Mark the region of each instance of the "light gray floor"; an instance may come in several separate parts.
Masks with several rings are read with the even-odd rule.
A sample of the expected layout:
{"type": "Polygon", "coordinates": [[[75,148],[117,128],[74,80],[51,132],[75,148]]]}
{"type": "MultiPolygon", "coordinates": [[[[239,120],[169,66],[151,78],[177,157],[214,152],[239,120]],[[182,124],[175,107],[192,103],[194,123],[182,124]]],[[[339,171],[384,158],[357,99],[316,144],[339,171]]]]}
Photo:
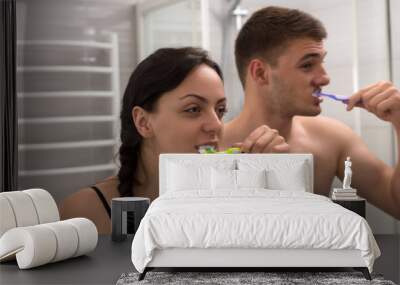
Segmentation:
{"type": "MultiPolygon", "coordinates": [[[[125,272],[130,272],[135,271],[130,258],[131,238],[124,242],[116,243],[111,241],[110,236],[100,236],[98,245],[95,251],[86,256],[84,256],[28,270],[19,270],[15,262],[4,263],[0,265],[0,285],[13,284],[115,284],[121,274],[125,272]]],[[[374,273],[382,273],[385,278],[393,281],[399,284],[400,266],[400,236],[388,235],[377,235],[376,239],[382,252],[382,256],[375,262],[374,273]]]]}

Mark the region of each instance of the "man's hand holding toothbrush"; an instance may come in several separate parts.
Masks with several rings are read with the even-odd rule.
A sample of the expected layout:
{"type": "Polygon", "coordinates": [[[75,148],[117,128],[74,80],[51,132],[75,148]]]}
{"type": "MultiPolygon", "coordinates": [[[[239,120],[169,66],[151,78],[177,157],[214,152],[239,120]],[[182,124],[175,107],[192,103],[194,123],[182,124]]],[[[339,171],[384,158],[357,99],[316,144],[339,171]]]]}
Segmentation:
{"type": "Polygon", "coordinates": [[[234,144],[235,147],[240,147],[242,153],[285,153],[289,152],[289,146],[283,137],[279,135],[278,130],[272,129],[265,125],[262,125],[250,133],[243,142],[234,144]]]}
{"type": "Polygon", "coordinates": [[[362,89],[349,98],[347,108],[348,111],[350,111],[355,107],[360,107],[365,109],[374,114],[379,118],[385,121],[392,123],[396,129],[400,131],[400,92],[391,82],[387,81],[380,81],[380,82],[370,85],[362,89]]]}

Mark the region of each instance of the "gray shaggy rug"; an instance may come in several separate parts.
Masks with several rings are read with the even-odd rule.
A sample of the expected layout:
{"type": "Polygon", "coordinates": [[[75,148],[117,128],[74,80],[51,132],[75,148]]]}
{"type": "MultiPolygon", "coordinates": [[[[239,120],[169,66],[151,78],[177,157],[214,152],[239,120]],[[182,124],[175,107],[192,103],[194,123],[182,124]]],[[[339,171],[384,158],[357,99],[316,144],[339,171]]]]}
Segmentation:
{"type": "Polygon", "coordinates": [[[146,274],[145,280],[138,281],[139,273],[132,273],[122,274],[116,284],[123,285],[168,284],[174,285],[199,284],[211,284],[215,285],[219,284],[223,285],[244,284],[280,284],[288,285],[307,284],[341,285],[348,284],[368,284],[391,285],[396,285],[392,281],[386,280],[380,275],[371,274],[372,281],[366,280],[361,272],[159,272],[151,271],[146,274]]]}

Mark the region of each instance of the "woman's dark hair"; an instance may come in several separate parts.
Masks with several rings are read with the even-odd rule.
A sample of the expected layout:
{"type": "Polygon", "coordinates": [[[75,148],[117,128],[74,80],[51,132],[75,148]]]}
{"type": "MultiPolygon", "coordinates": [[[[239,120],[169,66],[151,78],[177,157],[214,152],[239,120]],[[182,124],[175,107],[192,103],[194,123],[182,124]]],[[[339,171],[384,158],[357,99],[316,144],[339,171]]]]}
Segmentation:
{"type": "Polygon", "coordinates": [[[120,137],[122,143],[119,150],[120,168],[118,174],[119,183],[118,188],[121,197],[130,196],[132,192],[134,182],[139,183],[135,178],[142,139],[135,126],[132,116],[132,110],[135,106],[139,106],[149,112],[153,111],[157,101],[163,94],[176,88],[189,74],[194,68],[202,64],[205,64],[214,69],[222,80],[223,78],[222,73],[218,65],[208,57],[207,51],[197,48],[186,47],[184,48],[163,48],[156,51],[141,62],[134,71],[130,78],[122,100],[122,108],[120,116],[121,122],[121,130],[120,137]]]}

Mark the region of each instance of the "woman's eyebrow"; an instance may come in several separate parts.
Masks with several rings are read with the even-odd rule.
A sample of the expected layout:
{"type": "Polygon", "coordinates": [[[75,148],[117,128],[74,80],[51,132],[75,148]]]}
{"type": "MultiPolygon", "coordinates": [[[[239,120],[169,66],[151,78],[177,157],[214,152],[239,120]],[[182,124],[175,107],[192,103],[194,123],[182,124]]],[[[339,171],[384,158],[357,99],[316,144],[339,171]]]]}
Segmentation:
{"type": "MultiPolygon", "coordinates": [[[[205,103],[208,103],[208,99],[205,98],[197,94],[187,94],[183,96],[178,99],[183,100],[187,98],[193,97],[205,103]]],[[[225,102],[227,100],[226,97],[224,97],[222,98],[217,101],[217,105],[218,104],[222,102],[225,102]]]]}
{"type": "Polygon", "coordinates": [[[209,101],[205,98],[197,94],[187,94],[179,98],[181,100],[185,99],[189,97],[194,97],[204,102],[208,102],[209,101]]]}

